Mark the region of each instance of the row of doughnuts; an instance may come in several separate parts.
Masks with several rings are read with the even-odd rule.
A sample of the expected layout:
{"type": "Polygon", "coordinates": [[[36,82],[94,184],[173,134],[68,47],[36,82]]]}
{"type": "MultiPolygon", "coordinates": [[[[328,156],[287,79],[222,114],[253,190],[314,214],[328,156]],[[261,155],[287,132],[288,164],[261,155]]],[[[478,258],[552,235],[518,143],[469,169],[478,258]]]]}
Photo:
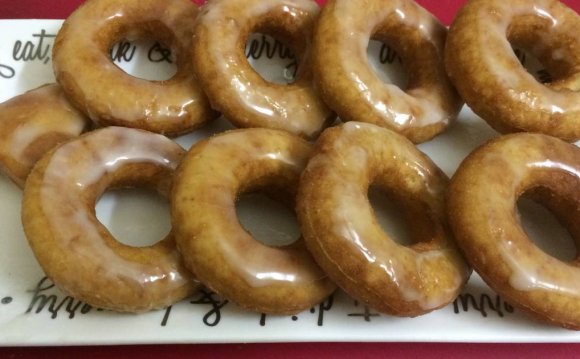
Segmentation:
{"type": "Polygon", "coordinates": [[[352,1],[330,1],[322,10],[311,0],[276,1],[246,0],[242,2],[211,0],[198,11],[188,0],[174,0],[166,5],[155,0],[119,2],[101,0],[86,2],[66,20],[55,41],[53,60],[56,78],[74,104],[98,124],[136,127],[170,135],[177,135],[197,128],[217,115],[216,109],[238,127],[262,127],[280,129],[312,139],[333,121],[335,112],[341,120],[373,123],[401,133],[416,143],[427,141],[446,129],[457,116],[463,100],[495,129],[502,133],[523,131],[540,132],[571,141],[580,139],[577,68],[580,64],[580,43],[573,31],[579,21],[576,14],[556,0],[514,1],[508,2],[473,0],[459,12],[449,31],[428,12],[412,1],[366,0],[364,6],[352,1]],[[120,39],[152,36],[164,43],[173,51],[178,70],[170,80],[153,83],[128,76],[110,62],[108,51],[120,39]],[[248,63],[243,50],[250,34],[256,32],[272,34],[293,48],[299,64],[296,79],[287,85],[266,82],[248,63]],[[397,48],[410,79],[406,89],[382,82],[367,62],[367,44],[372,37],[397,48]],[[511,48],[512,44],[528,48],[548,69],[555,79],[548,85],[539,84],[521,65],[511,48]]]}
{"type": "MultiPolygon", "coordinates": [[[[220,112],[238,126],[275,128],[232,131],[200,142],[184,155],[163,136],[114,126],[92,132],[52,150],[34,168],[24,192],[23,221],[26,234],[43,268],[61,289],[94,305],[124,311],[139,311],[162,307],[191,293],[195,286],[185,266],[204,284],[242,306],[264,312],[293,313],[307,308],[327,296],[336,284],[356,298],[385,313],[410,316],[426,313],[453,301],[471,273],[461,253],[493,288],[536,316],[567,327],[579,327],[580,320],[553,308],[576,305],[575,292],[564,299],[549,297],[549,284],[530,287],[547,291],[533,305],[523,301],[523,295],[507,291],[511,266],[505,270],[504,287],[494,285],[495,274],[486,275],[478,261],[488,263],[502,255],[473,256],[486,251],[470,246],[468,229],[474,218],[464,216],[482,201],[474,201],[469,175],[459,175],[449,191],[446,176],[395,129],[415,143],[428,140],[447,127],[459,111],[462,102],[450,83],[456,85],[462,98],[470,85],[484,80],[475,93],[493,93],[492,103],[507,106],[498,89],[487,89],[489,77],[477,78],[487,58],[468,69],[467,60],[457,64],[453,46],[465,46],[465,58],[482,51],[468,47],[481,32],[462,28],[474,14],[493,13],[496,2],[473,0],[460,13],[445,44],[446,29],[412,1],[366,1],[366,7],[342,0],[330,1],[319,16],[317,6],[304,0],[275,2],[210,0],[194,21],[188,1],[157,2],[152,0],[112,5],[109,0],[89,0],[66,21],[55,42],[55,76],[73,105],[100,125],[120,125],[173,135],[192,130],[220,112]],[[137,184],[171,194],[173,236],[144,251],[118,244],[94,215],[94,203],[107,187],[137,184]],[[304,239],[286,249],[270,248],[255,242],[235,221],[235,200],[240,193],[252,190],[268,190],[296,207],[304,239]],[[177,55],[178,75],[166,82],[147,82],[124,74],[106,58],[109,46],[126,36],[154,36],[166,42],[177,55]],[[249,32],[272,33],[292,46],[301,64],[296,82],[287,86],[266,83],[246,62],[242,50],[249,32]],[[369,184],[379,185],[413,221],[415,244],[407,248],[393,243],[377,225],[366,195],[369,184]],[[396,46],[411,77],[407,91],[380,82],[365,63],[366,45],[371,36],[396,46]],[[349,123],[325,130],[313,147],[297,136],[315,138],[333,118],[332,110],[349,123]],[[124,289],[104,297],[102,288],[115,284],[124,289]],[[81,24],[93,31],[88,38],[76,35],[81,24]],[[180,27],[185,42],[169,32],[170,25],[180,27]],[[459,245],[459,252],[447,223],[447,212],[459,245]],[[314,33],[311,50],[304,36],[314,33]],[[87,159],[80,171],[70,167],[87,159]],[[186,55],[193,48],[193,68],[186,55]],[[445,195],[448,190],[451,210],[447,210],[445,195]],[[169,283],[176,294],[164,294],[169,283]],[[73,227],[62,227],[74,216],[73,227]],[[281,265],[274,270],[268,269],[271,262],[281,265]],[[305,68],[311,56],[313,69],[305,68]],[[99,15],[94,21],[86,21],[88,16],[99,15]],[[133,30],[140,20],[146,25],[133,30]],[[537,309],[539,302],[551,304],[537,309]],[[119,80],[127,86],[115,87],[119,80]],[[102,16],[112,10],[115,16],[102,16]]],[[[551,67],[564,62],[571,66],[559,73],[558,86],[540,93],[563,92],[554,102],[523,86],[523,96],[507,86],[508,96],[532,107],[563,139],[576,139],[578,116],[566,115],[575,95],[573,71],[576,42],[567,38],[555,50],[548,45],[534,52],[551,67]],[[537,103],[553,105],[547,112],[537,103]]],[[[527,184],[513,191],[512,200],[531,188],[573,226],[578,216],[576,196],[567,201],[549,200],[551,194],[573,193],[578,184],[577,148],[552,139],[516,135],[500,141],[521,143],[504,151],[534,144],[541,149],[561,146],[572,155],[547,157],[544,151],[536,151],[547,164],[534,166],[544,171],[561,171],[566,193],[545,184],[552,175],[543,177],[539,186],[527,184]]],[[[553,0],[540,0],[528,11],[516,0],[512,12],[503,11],[543,32],[549,24],[559,34],[577,18],[559,20],[561,5],[553,0]]],[[[509,26],[509,40],[528,45],[533,41],[517,26],[509,26]]],[[[477,110],[496,121],[518,117],[488,109],[477,110]]],[[[531,78],[521,66],[510,62],[509,76],[531,78]]],[[[56,137],[59,143],[87,129],[83,118],[68,137],[56,137]]],[[[540,130],[519,125],[493,126],[505,131],[540,130]]],[[[533,281],[538,270],[527,265],[521,276],[533,281]]],[[[550,279],[575,276],[557,269],[550,279]]],[[[567,285],[551,284],[570,291],[576,280],[567,278],[567,285]]],[[[476,109],[477,94],[464,99],[476,109]]],[[[496,21],[506,29],[511,19],[496,21]]],[[[44,87],[60,95],[61,87],[44,87]]],[[[517,179],[531,177],[522,171],[517,179]]]]}

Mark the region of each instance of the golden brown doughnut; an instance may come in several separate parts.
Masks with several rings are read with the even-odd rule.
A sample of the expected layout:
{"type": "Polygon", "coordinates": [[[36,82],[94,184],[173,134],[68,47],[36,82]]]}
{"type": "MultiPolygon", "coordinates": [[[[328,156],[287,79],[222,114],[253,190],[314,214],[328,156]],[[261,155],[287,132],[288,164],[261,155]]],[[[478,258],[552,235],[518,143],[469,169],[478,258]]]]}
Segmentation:
{"type": "Polygon", "coordinates": [[[454,300],[469,277],[470,270],[455,247],[446,219],[444,197],[448,182],[447,177],[429,158],[418,150],[404,137],[392,131],[367,123],[348,122],[344,125],[325,130],[318,140],[311,158],[302,176],[297,202],[298,219],[308,248],[317,262],[337,285],[355,298],[383,313],[401,316],[417,316],[441,307],[454,300]],[[393,241],[380,227],[366,194],[372,183],[382,190],[400,206],[410,226],[411,235],[415,243],[410,246],[403,246],[393,241]]]}
{"type": "Polygon", "coordinates": [[[26,179],[34,164],[49,150],[66,141],[79,135],[89,127],[90,121],[70,104],[64,95],[60,86],[52,84],[40,87],[8,100],[0,104],[0,169],[10,177],[19,187],[23,187],[26,179]]]}
{"type": "Polygon", "coordinates": [[[521,133],[505,136],[483,145],[468,156],[462,163],[453,177],[449,191],[448,205],[449,219],[459,245],[469,262],[489,286],[514,306],[537,318],[550,323],[573,329],[580,329],[580,263],[577,256],[572,262],[566,263],[545,253],[530,240],[520,223],[516,203],[521,196],[529,196],[543,204],[554,213],[567,228],[578,246],[580,241],[580,148],[546,135],[521,133]]]}
{"type": "Polygon", "coordinates": [[[102,125],[114,125],[139,128],[168,135],[176,135],[190,131],[202,125],[215,116],[199,86],[195,82],[190,58],[192,30],[198,10],[189,0],[88,0],[67,18],[56,38],[53,50],[53,61],[55,76],[73,103],[93,120],[102,125]],[[131,76],[115,65],[110,58],[109,50],[117,42],[124,39],[133,40],[146,37],[156,39],[170,48],[177,66],[177,72],[171,79],[164,81],[149,81],[131,76]]]}
{"type": "Polygon", "coordinates": [[[106,189],[113,186],[145,186],[167,196],[170,189],[173,171],[185,152],[180,146],[163,136],[140,130],[118,127],[108,127],[87,134],[68,142],[45,155],[35,166],[26,183],[22,208],[22,220],[27,239],[38,261],[49,278],[64,292],[94,306],[117,311],[138,312],[165,307],[191,294],[195,287],[190,274],[183,267],[171,233],[158,243],[148,247],[132,247],[116,241],[106,227],[98,221],[94,210],[97,200],[106,189]]]}
{"type": "Polygon", "coordinates": [[[203,6],[194,31],[194,48],[193,53],[194,69],[214,108],[223,113],[228,120],[238,127],[259,127],[281,129],[305,137],[314,137],[335,117],[313,90],[309,56],[312,28],[319,11],[318,5],[313,0],[244,0],[240,1],[222,0],[210,0],[203,6]],[[245,56],[244,49],[249,35],[258,32],[271,35],[287,43],[299,60],[298,72],[293,83],[287,85],[271,83],[263,79],[250,65],[245,56]]]}
{"type": "Polygon", "coordinates": [[[254,191],[264,191],[275,196],[283,194],[288,203],[293,204],[300,174],[311,151],[311,146],[305,141],[296,136],[280,130],[260,129],[246,129],[230,131],[202,141],[192,147],[177,170],[172,198],[172,220],[178,246],[187,266],[201,282],[222,296],[245,308],[265,313],[292,314],[307,309],[325,299],[335,288],[311,257],[301,239],[285,247],[271,247],[257,241],[241,225],[236,214],[236,200],[239,195],[254,191]]]}
{"type": "Polygon", "coordinates": [[[359,121],[371,123],[397,131],[416,143],[424,142],[444,131],[459,112],[462,103],[446,76],[443,63],[443,52],[447,29],[427,11],[412,1],[395,0],[391,1],[377,0],[354,1],[350,0],[330,0],[323,9],[316,27],[313,45],[313,62],[315,82],[324,100],[338,115],[343,121],[359,121]],[[393,46],[403,59],[403,64],[409,77],[409,84],[405,90],[395,85],[382,82],[367,60],[367,47],[370,39],[376,39],[393,46]]]}
{"type": "Polygon", "coordinates": [[[499,132],[539,132],[571,141],[580,140],[580,38],[578,34],[580,19],[576,13],[557,0],[471,0],[459,12],[450,29],[445,52],[445,61],[447,72],[461,95],[472,110],[499,132]],[[553,83],[541,84],[523,67],[512,49],[512,45],[528,50],[547,68],[553,78],[553,83]]]}

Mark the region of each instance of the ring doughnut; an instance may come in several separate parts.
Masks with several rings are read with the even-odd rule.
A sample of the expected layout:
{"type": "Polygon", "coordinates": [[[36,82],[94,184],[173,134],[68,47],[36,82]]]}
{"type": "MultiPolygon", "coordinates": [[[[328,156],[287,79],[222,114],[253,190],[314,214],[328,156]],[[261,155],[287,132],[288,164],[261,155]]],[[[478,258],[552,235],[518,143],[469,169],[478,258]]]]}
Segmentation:
{"type": "Polygon", "coordinates": [[[190,58],[192,30],[198,10],[189,0],[88,0],[71,14],[64,23],[55,40],[53,51],[53,64],[56,78],[72,102],[93,120],[102,125],[114,125],[139,128],[172,136],[191,131],[216,116],[200,88],[195,82],[190,58]],[[132,40],[144,37],[154,38],[170,48],[177,65],[177,72],[171,79],[164,81],[149,81],[131,76],[115,65],[109,57],[110,48],[117,42],[124,39],[132,40]]]}
{"type": "Polygon", "coordinates": [[[284,131],[257,128],[230,131],[202,141],[192,147],[177,170],[172,198],[172,219],[178,245],[187,266],[201,282],[222,296],[245,308],[264,313],[293,314],[309,308],[325,299],[336,288],[315,263],[300,239],[288,246],[278,247],[268,246],[257,241],[241,225],[236,214],[236,198],[241,194],[256,191],[264,191],[274,197],[283,193],[286,204],[293,204],[301,172],[312,148],[305,140],[284,131]]]}
{"type": "Polygon", "coordinates": [[[61,146],[45,155],[37,164],[29,176],[24,191],[22,214],[23,225],[27,239],[38,261],[49,278],[64,292],[93,306],[122,312],[139,312],[165,307],[191,294],[195,287],[192,277],[183,267],[171,233],[158,243],[148,247],[133,247],[118,242],[97,218],[95,212],[96,200],[109,187],[146,186],[168,197],[171,184],[171,175],[185,152],[180,146],[163,136],[140,130],[118,127],[108,127],[88,133],[61,146]]]}
{"type": "Polygon", "coordinates": [[[335,283],[353,297],[381,312],[401,316],[417,316],[441,307],[454,300],[469,277],[470,270],[457,250],[447,227],[444,198],[448,183],[447,177],[430,159],[418,150],[404,136],[369,123],[348,122],[343,125],[325,130],[318,140],[310,160],[302,176],[297,201],[298,218],[307,246],[317,262],[335,283]],[[379,226],[367,196],[370,184],[375,184],[399,205],[405,216],[413,225],[410,229],[414,244],[407,246],[397,244],[379,226]]]}
{"type": "Polygon", "coordinates": [[[472,0],[460,10],[450,29],[445,52],[445,62],[448,74],[459,92],[471,109],[499,132],[539,132],[572,141],[580,139],[580,39],[577,34],[580,24],[580,16],[557,0],[472,0]],[[523,67],[512,49],[511,45],[525,49],[540,60],[554,78],[551,83],[541,84],[523,67]]]}
{"type": "Polygon", "coordinates": [[[449,191],[448,206],[450,223],[459,245],[469,262],[489,286],[512,305],[543,321],[573,329],[580,329],[580,264],[578,257],[571,262],[566,263],[545,253],[532,242],[522,227],[517,214],[516,203],[521,196],[527,196],[540,202],[553,212],[568,230],[578,246],[580,235],[580,149],[559,139],[544,135],[521,133],[504,136],[480,147],[465,159],[453,177],[449,191]]]}
{"type": "Polygon", "coordinates": [[[10,177],[21,189],[34,164],[49,150],[66,141],[79,135],[89,127],[90,121],[70,104],[64,95],[60,86],[53,84],[43,86],[8,100],[0,104],[0,169],[10,177]]]}
{"type": "Polygon", "coordinates": [[[309,66],[309,50],[312,28],[319,12],[319,6],[312,0],[246,0],[242,1],[212,0],[203,5],[194,32],[194,49],[193,53],[194,69],[214,108],[223,113],[225,117],[238,127],[260,127],[285,130],[304,137],[314,138],[335,117],[313,90],[311,70],[309,66]],[[263,79],[250,65],[245,56],[244,49],[250,33],[259,32],[272,35],[288,44],[299,61],[298,71],[294,82],[288,85],[271,83],[263,79]]]}
{"type": "Polygon", "coordinates": [[[316,27],[313,45],[313,62],[315,83],[325,101],[343,121],[358,121],[371,123],[399,132],[415,143],[425,142],[445,130],[451,121],[455,119],[463,104],[447,78],[443,63],[443,53],[447,30],[427,11],[412,1],[400,1],[366,0],[362,1],[330,0],[323,9],[316,27]],[[409,77],[408,87],[404,90],[395,85],[382,82],[367,60],[367,46],[371,38],[387,43],[395,48],[403,60],[403,64],[409,77]]]}

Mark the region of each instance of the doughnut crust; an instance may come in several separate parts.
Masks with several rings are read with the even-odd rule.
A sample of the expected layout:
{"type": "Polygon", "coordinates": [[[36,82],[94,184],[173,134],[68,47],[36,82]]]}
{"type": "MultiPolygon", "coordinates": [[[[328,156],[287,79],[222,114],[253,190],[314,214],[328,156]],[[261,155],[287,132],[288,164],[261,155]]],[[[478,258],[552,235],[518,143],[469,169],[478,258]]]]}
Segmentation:
{"type": "Polygon", "coordinates": [[[212,0],[203,5],[194,31],[193,58],[195,72],[209,98],[212,105],[237,127],[260,127],[284,130],[305,137],[311,138],[317,136],[335,117],[313,89],[312,76],[309,53],[313,26],[319,12],[319,6],[312,0],[212,0]],[[262,78],[251,66],[246,59],[244,49],[250,34],[257,32],[271,35],[290,46],[298,60],[298,70],[295,80],[288,85],[271,83],[262,78]]]}
{"type": "Polygon", "coordinates": [[[138,128],[173,136],[192,131],[216,116],[201,89],[195,82],[190,58],[192,29],[198,11],[196,6],[187,0],[88,0],[73,12],[65,21],[55,40],[53,51],[53,65],[56,78],[72,102],[99,125],[113,125],[138,128]],[[123,39],[132,40],[152,37],[170,48],[178,70],[171,79],[164,81],[149,81],[131,76],[115,65],[110,58],[109,51],[114,44],[123,39]]]}
{"type": "Polygon", "coordinates": [[[34,164],[47,152],[61,143],[78,136],[89,127],[90,121],[69,103],[59,85],[49,84],[29,91],[6,101],[0,104],[0,169],[10,177],[21,189],[34,164]]]}
{"type": "Polygon", "coordinates": [[[140,130],[117,127],[109,127],[88,133],[59,147],[43,156],[30,174],[25,186],[22,209],[22,222],[27,239],[38,261],[49,278],[64,292],[95,307],[124,312],[139,312],[166,307],[191,294],[196,286],[189,272],[183,267],[171,233],[154,245],[146,247],[134,247],[119,243],[96,217],[95,206],[98,199],[105,190],[111,187],[144,186],[167,196],[171,185],[172,173],[185,152],[180,146],[163,136],[140,130]]]}
{"type": "Polygon", "coordinates": [[[580,148],[544,134],[510,134],[479,147],[465,159],[453,177],[449,191],[448,208],[450,223],[459,245],[468,261],[490,287],[515,307],[543,321],[575,330],[580,329],[580,271],[578,257],[573,261],[566,263],[545,253],[530,240],[520,223],[516,203],[521,196],[527,196],[543,204],[554,213],[574,238],[577,247],[580,242],[580,148]]]}
{"type": "Polygon", "coordinates": [[[576,13],[557,0],[471,0],[459,12],[450,28],[445,51],[445,64],[448,73],[460,94],[473,111],[501,133],[522,132],[539,132],[570,141],[580,140],[580,38],[578,34],[580,18],[576,13]],[[512,45],[528,50],[547,68],[553,78],[552,82],[545,84],[539,83],[521,64],[512,49],[512,45]]]}
{"type": "Polygon", "coordinates": [[[447,79],[443,63],[443,53],[447,29],[429,13],[413,1],[405,0],[364,0],[360,1],[342,0],[329,0],[323,9],[316,26],[313,48],[313,62],[315,83],[324,100],[338,115],[343,121],[358,121],[370,123],[401,133],[415,143],[427,141],[446,129],[456,117],[463,103],[447,79]],[[395,48],[403,60],[403,64],[409,77],[409,84],[405,90],[395,85],[382,82],[369,63],[367,57],[368,42],[371,38],[387,43],[395,48]]]}
{"type": "Polygon", "coordinates": [[[298,218],[308,248],[316,260],[334,282],[350,295],[377,310],[388,314],[402,316],[417,316],[441,307],[454,300],[469,277],[470,270],[456,248],[447,225],[444,200],[448,179],[430,159],[414,147],[410,141],[395,132],[367,123],[349,122],[341,126],[325,130],[317,142],[312,156],[302,176],[297,201],[298,218]],[[414,244],[406,246],[396,243],[380,228],[366,194],[372,183],[398,204],[408,221],[414,244]]]}
{"type": "Polygon", "coordinates": [[[325,299],[336,287],[316,264],[306,249],[301,239],[287,246],[279,247],[268,246],[256,240],[241,225],[236,214],[236,199],[240,194],[256,191],[262,191],[293,205],[300,175],[311,151],[311,146],[299,137],[280,130],[260,129],[245,129],[230,131],[199,142],[191,148],[177,171],[172,198],[172,219],[178,246],[187,266],[201,282],[222,296],[245,308],[263,313],[292,314],[309,308],[325,299]]]}

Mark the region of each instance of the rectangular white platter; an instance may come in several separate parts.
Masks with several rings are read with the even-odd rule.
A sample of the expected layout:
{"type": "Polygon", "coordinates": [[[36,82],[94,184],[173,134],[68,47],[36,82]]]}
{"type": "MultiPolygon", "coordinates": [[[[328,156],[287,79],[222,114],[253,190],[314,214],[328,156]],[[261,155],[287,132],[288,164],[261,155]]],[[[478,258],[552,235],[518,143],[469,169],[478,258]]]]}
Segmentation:
{"type": "MultiPolygon", "coordinates": [[[[538,323],[529,319],[506,303],[485,285],[477,275],[473,275],[460,298],[445,308],[417,318],[399,318],[380,314],[359,304],[340,291],[323,303],[295,316],[268,316],[244,311],[208,293],[200,293],[167,309],[137,315],[123,314],[97,310],[61,293],[45,278],[26,241],[20,222],[20,207],[21,191],[4,176],[0,176],[0,345],[77,345],[100,344],[178,343],[355,341],[408,342],[580,342],[580,333],[538,323]]],[[[1,20],[0,25],[0,102],[45,83],[54,82],[50,58],[53,39],[63,21],[57,20],[1,20]]],[[[497,134],[465,107],[456,123],[444,134],[429,142],[419,146],[450,176],[464,157],[475,147],[497,134]]],[[[105,224],[123,232],[126,228],[121,223],[132,220],[131,213],[143,204],[150,209],[160,202],[146,200],[140,203],[139,194],[122,197],[124,201],[137,200],[137,205],[120,203],[120,196],[106,195],[97,206],[99,217],[105,224]]],[[[546,248],[555,247],[558,242],[573,248],[566,234],[552,235],[563,232],[545,212],[533,205],[527,205],[523,217],[530,231],[547,234],[546,248]]],[[[185,148],[201,138],[230,127],[223,119],[193,134],[177,139],[185,148]]],[[[129,71],[152,72],[156,65],[142,58],[120,64],[129,71]]],[[[137,233],[162,233],[167,230],[168,214],[160,213],[164,220],[154,221],[143,229],[136,229],[137,233]]],[[[269,212],[257,212],[252,217],[252,208],[246,208],[245,218],[254,218],[254,231],[268,231],[270,219],[256,216],[269,212]]],[[[372,62],[381,48],[374,44],[369,51],[372,62]]],[[[167,205],[162,203],[159,210],[148,218],[158,218],[160,211],[167,211],[167,205]]],[[[282,67],[274,65],[268,71],[279,71],[289,59],[281,59],[282,67]]],[[[268,60],[259,59],[257,66],[268,66],[268,60]]]]}

